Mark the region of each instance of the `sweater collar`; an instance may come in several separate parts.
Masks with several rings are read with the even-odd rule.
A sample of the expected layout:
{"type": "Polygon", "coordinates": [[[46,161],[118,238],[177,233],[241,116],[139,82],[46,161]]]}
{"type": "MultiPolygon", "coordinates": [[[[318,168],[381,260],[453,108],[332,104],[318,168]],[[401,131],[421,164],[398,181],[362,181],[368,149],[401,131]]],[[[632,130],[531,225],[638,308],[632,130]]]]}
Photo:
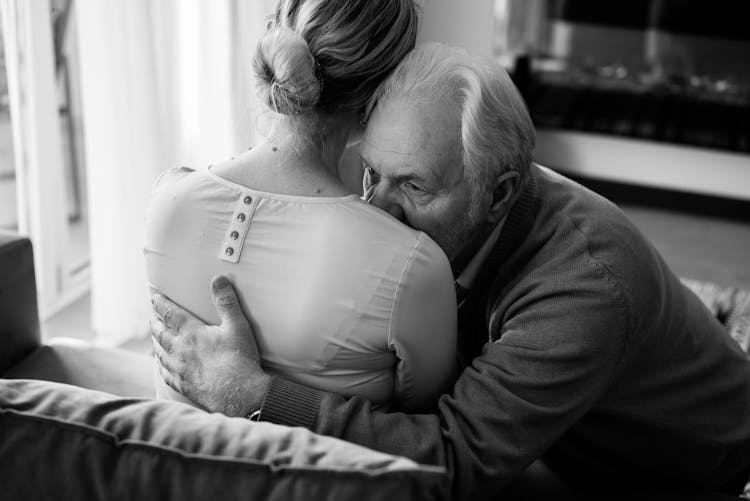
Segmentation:
{"type": "Polygon", "coordinates": [[[497,274],[491,271],[497,268],[528,233],[533,222],[538,198],[537,176],[538,170],[533,164],[527,182],[518,198],[506,216],[488,238],[480,250],[461,273],[456,281],[457,297],[459,306],[472,290],[479,289],[497,274]],[[471,281],[463,277],[470,268],[474,270],[471,274],[471,281]]]}
{"type": "Polygon", "coordinates": [[[457,291],[467,291],[472,289],[480,271],[489,257],[502,231],[507,216],[502,218],[476,253],[461,271],[455,281],[457,291]]]}
{"type": "Polygon", "coordinates": [[[529,232],[534,221],[539,199],[537,176],[540,172],[535,164],[530,168],[529,177],[522,193],[509,212],[503,231],[500,236],[491,258],[485,263],[489,266],[492,261],[496,262],[507,257],[512,250],[516,248],[522,239],[524,239],[529,232]]]}

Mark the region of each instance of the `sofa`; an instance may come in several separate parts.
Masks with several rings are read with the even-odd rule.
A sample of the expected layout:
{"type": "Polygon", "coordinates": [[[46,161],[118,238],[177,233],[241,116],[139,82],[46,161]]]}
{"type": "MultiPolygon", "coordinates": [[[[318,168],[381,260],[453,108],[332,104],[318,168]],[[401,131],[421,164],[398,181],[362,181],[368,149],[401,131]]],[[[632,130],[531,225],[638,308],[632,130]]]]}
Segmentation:
{"type": "MultiPolygon", "coordinates": [[[[156,499],[160,500],[249,499],[338,499],[429,500],[450,498],[448,475],[443,468],[418,464],[406,458],[388,455],[300,428],[292,428],[212,414],[178,403],[153,400],[153,360],[148,356],[67,340],[42,341],[37,310],[32,246],[29,239],[0,231],[0,499],[156,499]]],[[[684,281],[719,317],[747,353],[750,342],[750,293],[691,281],[684,281]]],[[[576,489],[538,463],[533,464],[512,489],[517,499],[580,499],[576,489]]],[[[608,499],[738,499],[718,494],[673,491],[642,493],[606,494],[608,499]]]]}
{"type": "Polygon", "coordinates": [[[110,500],[123,499],[152,500],[317,499],[437,500],[449,498],[446,470],[378,452],[330,437],[319,436],[307,430],[211,414],[180,403],[153,400],[153,361],[147,356],[65,340],[42,342],[38,317],[32,247],[28,239],[0,231],[0,500],[110,500]]]}

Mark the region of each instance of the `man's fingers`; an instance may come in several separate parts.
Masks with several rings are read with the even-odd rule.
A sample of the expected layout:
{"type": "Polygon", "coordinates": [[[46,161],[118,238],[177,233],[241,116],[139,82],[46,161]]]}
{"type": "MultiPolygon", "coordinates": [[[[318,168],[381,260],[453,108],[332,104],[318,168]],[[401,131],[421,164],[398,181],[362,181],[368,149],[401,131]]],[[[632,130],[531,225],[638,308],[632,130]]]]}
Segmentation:
{"type": "Polygon", "coordinates": [[[152,308],[160,320],[165,324],[167,328],[175,331],[179,331],[188,323],[198,321],[195,317],[171,301],[161,294],[154,294],[152,297],[152,308]]]}
{"type": "Polygon", "coordinates": [[[160,359],[157,356],[157,367],[160,375],[166,384],[171,388],[181,394],[181,390],[179,382],[177,378],[163,366],[160,359]]]}
{"type": "Polygon", "coordinates": [[[247,319],[242,311],[237,295],[232,285],[225,276],[220,275],[213,278],[211,285],[211,290],[213,301],[221,321],[222,325],[226,323],[235,324],[247,323],[247,319]]]}
{"type": "Polygon", "coordinates": [[[181,370],[184,365],[182,361],[177,359],[163,348],[155,339],[152,339],[152,344],[155,358],[159,366],[162,367],[176,378],[181,376],[181,370]]]}
{"type": "Polygon", "coordinates": [[[154,316],[149,322],[151,332],[153,341],[158,344],[167,352],[171,352],[173,344],[171,337],[173,334],[168,330],[166,326],[155,314],[154,316]]]}

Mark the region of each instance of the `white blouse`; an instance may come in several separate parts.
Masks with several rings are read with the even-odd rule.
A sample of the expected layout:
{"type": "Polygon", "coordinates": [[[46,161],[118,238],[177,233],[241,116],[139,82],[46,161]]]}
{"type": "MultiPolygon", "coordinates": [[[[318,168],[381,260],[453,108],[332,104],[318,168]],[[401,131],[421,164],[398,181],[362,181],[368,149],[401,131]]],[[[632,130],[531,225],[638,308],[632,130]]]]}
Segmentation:
{"type": "MultiPolygon", "coordinates": [[[[157,181],[148,210],[144,253],[150,287],[188,310],[207,323],[217,324],[219,320],[212,302],[209,287],[212,276],[223,273],[233,282],[254,330],[266,370],[296,382],[339,394],[364,396],[377,405],[395,401],[410,411],[430,406],[452,384],[456,365],[456,300],[451,268],[443,251],[425,234],[409,228],[384,212],[363,202],[356,194],[344,197],[313,197],[276,194],[254,190],[219,177],[210,170],[195,170],[183,167],[164,172],[157,181]]],[[[157,377],[157,395],[186,401],[157,377]]]]}

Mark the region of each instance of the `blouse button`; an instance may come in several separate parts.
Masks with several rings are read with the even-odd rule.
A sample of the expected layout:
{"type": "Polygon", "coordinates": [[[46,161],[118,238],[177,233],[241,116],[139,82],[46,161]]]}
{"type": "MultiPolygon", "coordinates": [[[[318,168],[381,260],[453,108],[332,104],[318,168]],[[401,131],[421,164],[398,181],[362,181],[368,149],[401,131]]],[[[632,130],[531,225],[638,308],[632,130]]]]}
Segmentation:
{"type": "Polygon", "coordinates": [[[229,256],[230,256],[234,253],[234,249],[231,247],[227,247],[225,251],[225,253],[229,256]]]}
{"type": "Polygon", "coordinates": [[[245,214],[241,213],[237,215],[237,219],[241,222],[243,222],[244,221],[246,217],[245,214]]]}
{"type": "Polygon", "coordinates": [[[230,235],[230,237],[234,240],[236,240],[238,238],[239,234],[237,231],[232,231],[230,235]]]}
{"type": "Polygon", "coordinates": [[[244,204],[248,205],[252,202],[252,198],[250,196],[246,196],[243,201],[244,203],[244,204]]]}

